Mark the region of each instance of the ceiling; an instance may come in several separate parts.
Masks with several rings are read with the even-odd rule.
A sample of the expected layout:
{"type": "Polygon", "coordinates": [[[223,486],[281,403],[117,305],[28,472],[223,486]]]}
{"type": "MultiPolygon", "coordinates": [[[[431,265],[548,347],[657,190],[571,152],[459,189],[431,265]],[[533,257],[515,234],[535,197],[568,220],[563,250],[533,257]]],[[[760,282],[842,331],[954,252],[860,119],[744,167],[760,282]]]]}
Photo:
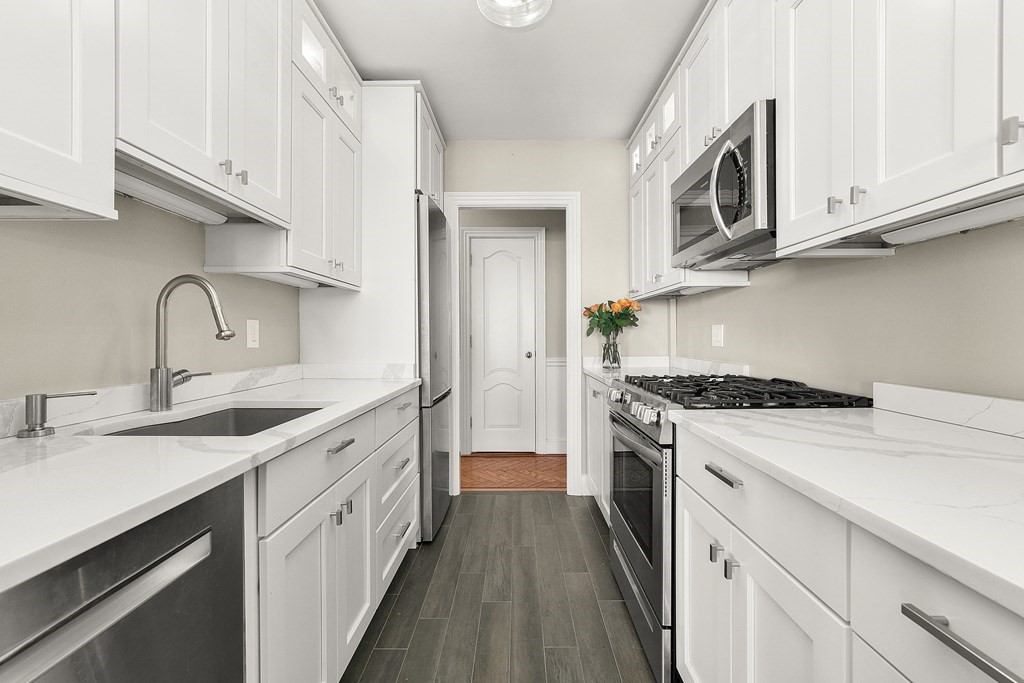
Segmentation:
{"type": "Polygon", "coordinates": [[[539,139],[628,138],[696,21],[706,0],[556,0],[547,16],[535,26],[524,29],[507,29],[492,24],[479,13],[475,0],[320,0],[316,1],[364,80],[415,79],[423,81],[442,132],[447,139],[539,139]]]}

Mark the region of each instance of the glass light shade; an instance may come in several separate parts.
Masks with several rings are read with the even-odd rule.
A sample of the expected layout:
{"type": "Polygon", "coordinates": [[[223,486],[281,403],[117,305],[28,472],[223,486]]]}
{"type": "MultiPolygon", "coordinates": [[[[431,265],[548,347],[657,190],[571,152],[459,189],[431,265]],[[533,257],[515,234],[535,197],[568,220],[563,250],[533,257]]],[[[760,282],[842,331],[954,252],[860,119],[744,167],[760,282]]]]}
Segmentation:
{"type": "Polygon", "coordinates": [[[492,22],[500,26],[517,28],[531,25],[541,20],[548,13],[553,0],[477,0],[478,7],[483,15],[492,22]]]}

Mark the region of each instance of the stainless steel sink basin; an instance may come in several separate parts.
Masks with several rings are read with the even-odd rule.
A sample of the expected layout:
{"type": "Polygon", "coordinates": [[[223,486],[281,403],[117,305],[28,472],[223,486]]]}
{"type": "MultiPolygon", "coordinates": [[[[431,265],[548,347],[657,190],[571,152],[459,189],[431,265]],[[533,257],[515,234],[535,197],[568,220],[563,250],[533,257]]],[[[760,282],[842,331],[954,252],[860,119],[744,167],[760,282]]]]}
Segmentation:
{"type": "Polygon", "coordinates": [[[320,408],[231,408],[179,421],[143,426],[112,433],[110,436],[249,436],[272,428],[316,411],[320,408]]]}

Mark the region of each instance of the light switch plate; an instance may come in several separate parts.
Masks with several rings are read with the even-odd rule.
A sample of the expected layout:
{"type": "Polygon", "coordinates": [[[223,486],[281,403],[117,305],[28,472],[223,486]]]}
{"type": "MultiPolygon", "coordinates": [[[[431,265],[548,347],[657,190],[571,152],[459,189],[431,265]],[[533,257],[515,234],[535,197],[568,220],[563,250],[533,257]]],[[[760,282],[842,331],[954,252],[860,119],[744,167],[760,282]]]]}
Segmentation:
{"type": "Polygon", "coordinates": [[[711,326],[711,343],[713,347],[724,347],[724,324],[715,324],[711,326]]]}
{"type": "Polygon", "coordinates": [[[251,319],[246,319],[246,347],[255,349],[260,347],[260,335],[259,320],[251,319]]]}

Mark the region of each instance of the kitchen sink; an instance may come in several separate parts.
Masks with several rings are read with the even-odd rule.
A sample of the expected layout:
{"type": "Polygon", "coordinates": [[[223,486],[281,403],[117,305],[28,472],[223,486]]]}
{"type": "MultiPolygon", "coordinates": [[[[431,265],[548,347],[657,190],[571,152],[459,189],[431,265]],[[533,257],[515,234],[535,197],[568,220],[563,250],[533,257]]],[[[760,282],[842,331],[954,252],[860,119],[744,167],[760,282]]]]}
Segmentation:
{"type": "Polygon", "coordinates": [[[272,428],[317,411],[321,408],[232,408],[178,421],[148,425],[111,433],[109,436],[249,436],[272,428]]]}

